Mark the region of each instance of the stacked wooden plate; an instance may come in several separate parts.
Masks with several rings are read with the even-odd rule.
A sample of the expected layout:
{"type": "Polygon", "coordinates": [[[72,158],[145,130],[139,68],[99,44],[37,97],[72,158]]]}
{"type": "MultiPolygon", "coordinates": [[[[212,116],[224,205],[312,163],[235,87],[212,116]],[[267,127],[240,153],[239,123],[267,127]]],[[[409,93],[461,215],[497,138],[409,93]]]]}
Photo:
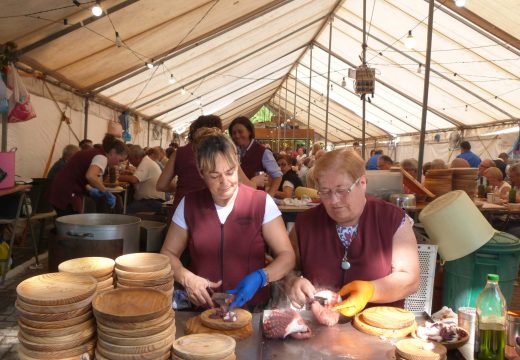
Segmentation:
{"type": "Polygon", "coordinates": [[[171,300],[160,291],[146,288],[127,288],[110,290],[97,295],[92,304],[97,324],[98,340],[96,350],[96,359],[127,360],[148,360],[169,359],[171,355],[171,349],[175,336],[175,316],[171,306],[171,300]]]}
{"type": "Polygon", "coordinates": [[[447,358],[447,349],[442,345],[435,343],[431,342],[427,342],[421,341],[417,339],[404,339],[397,342],[395,352],[397,360],[443,360],[447,358]]]}
{"type": "Polygon", "coordinates": [[[134,253],[118,257],[115,261],[115,269],[117,280],[117,288],[133,288],[144,287],[158,290],[164,293],[171,300],[173,296],[173,272],[171,268],[169,259],[166,255],[154,253],[134,253]]]}
{"type": "Polygon", "coordinates": [[[449,192],[452,190],[452,169],[434,169],[427,171],[425,178],[424,186],[434,194],[437,196],[439,196],[449,192]]]}
{"type": "Polygon", "coordinates": [[[227,335],[237,340],[241,340],[250,336],[253,332],[252,321],[252,314],[246,310],[238,308],[233,310],[237,316],[237,320],[233,322],[225,321],[221,318],[212,318],[212,316],[218,309],[209,309],[196,316],[191,318],[186,321],[184,330],[186,334],[215,333],[227,335]]]}
{"type": "Polygon", "coordinates": [[[195,334],[191,335],[187,335],[176,340],[173,344],[172,360],[191,360],[195,359],[206,360],[235,360],[236,358],[235,351],[236,343],[234,339],[228,336],[220,334],[195,334]]]}
{"type": "Polygon", "coordinates": [[[464,190],[472,200],[475,197],[477,189],[478,168],[452,168],[452,190],[464,190]]]}
{"type": "Polygon", "coordinates": [[[358,314],[354,317],[353,326],[360,331],[373,335],[397,338],[407,337],[411,332],[415,330],[417,326],[415,319],[415,315],[411,312],[406,310],[394,307],[388,307],[382,306],[369,308],[358,314]]]}
{"type": "Polygon", "coordinates": [[[113,289],[114,287],[113,278],[114,260],[109,258],[101,257],[82,257],[84,258],[79,258],[68,260],[59,264],[58,268],[60,272],[62,272],[80,275],[88,275],[94,277],[97,281],[97,292],[100,292],[113,289]]]}
{"type": "Polygon", "coordinates": [[[16,307],[19,313],[19,331],[18,336],[20,343],[18,348],[20,359],[80,359],[82,354],[87,353],[92,356],[95,343],[95,333],[96,329],[91,309],[92,299],[96,290],[97,282],[93,277],[66,273],[50,273],[30,278],[20,283],[16,289],[18,297],[16,303],[16,307]]]}

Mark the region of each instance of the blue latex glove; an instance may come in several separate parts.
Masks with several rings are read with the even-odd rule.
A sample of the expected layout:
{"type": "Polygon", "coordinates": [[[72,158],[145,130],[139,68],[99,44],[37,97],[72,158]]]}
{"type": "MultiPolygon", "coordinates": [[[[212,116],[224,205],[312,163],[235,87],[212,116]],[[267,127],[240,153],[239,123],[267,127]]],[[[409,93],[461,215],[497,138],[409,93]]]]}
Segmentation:
{"type": "Polygon", "coordinates": [[[105,198],[107,203],[112,210],[115,207],[116,203],[116,199],[115,195],[114,195],[110,192],[109,191],[105,191],[103,194],[105,198]]]}
{"type": "Polygon", "coordinates": [[[105,194],[96,188],[95,187],[91,187],[89,191],[89,195],[94,198],[102,198],[104,195],[105,194]]]}
{"type": "Polygon", "coordinates": [[[251,273],[245,277],[241,280],[236,288],[231,290],[227,291],[227,293],[235,295],[233,302],[229,306],[230,311],[236,307],[241,307],[254,296],[258,289],[262,287],[267,281],[266,275],[263,269],[259,269],[251,273]]]}

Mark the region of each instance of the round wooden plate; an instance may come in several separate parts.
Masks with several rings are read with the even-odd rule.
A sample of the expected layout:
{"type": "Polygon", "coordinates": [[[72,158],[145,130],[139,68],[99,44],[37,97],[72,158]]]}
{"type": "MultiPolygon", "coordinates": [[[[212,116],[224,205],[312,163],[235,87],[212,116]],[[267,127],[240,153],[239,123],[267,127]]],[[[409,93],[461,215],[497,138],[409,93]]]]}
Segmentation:
{"type": "Polygon", "coordinates": [[[36,313],[27,311],[19,307],[16,301],[15,306],[22,318],[24,318],[41,322],[48,322],[65,320],[75,318],[88,312],[91,310],[91,305],[89,304],[83,308],[78,309],[67,312],[53,314],[49,313],[41,314],[43,313],[36,313]]]}
{"type": "Polygon", "coordinates": [[[458,330],[463,330],[466,335],[458,340],[454,342],[438,342],[431,340],[426,340],[421,338],[417,336],[416,330],[412,331],[411,336],[412,334],[412,337],[418,340],[425,342],[431,342],[445,346],[448,350],[450,350],[458,348],[466,344],[469,339],[469,335],[466,330],[460,327],[457,327],[458,330]]]}
{"type": "Polygon", "coordinates": [[[97,278],[99,277],[103,277],[112,273],[116,262],[112,259],[104,257],[83,257],[81,258],[77,258],[65,261],[59,264],[58,268],[60,272],[63,272],[81,275],[89,275],[97,278]]]}
{"type": "Polygon", "coordinates": [[[113,272],[110,273],[104,276],[100,277],[95,277],[98,283],[104,281],[105,281],[110,278],[112,278],[114,281],[114,277],[113,272]]]}
{"type": "Polygon", "coordinates": [[[122,270],[130,272],[149,272],[161,270],[167,267],[170,263],[169,259],[166,255],[154,253],[134,253],[132,254],[123,255],[115,259],[116,268],[122,270]]]}
{"type": "Polygon", "coordinates": [[[29,319],[23,316],[19,317],[19,322],[29,327],[40,329],[60,329],[65,328],[79,324],[84,322],[93,317],[92,311],[88,311],[83,314],[68,319],[51,321],[40,321],[29,319]]]}
{"type": "Polygon", "coordinates": [[[363,321],[367,324],[375,327],[387,329],[402,329],[411,326],[415,321],[415,315],[410,311],[395,307],[383,306],[379,306],[366,309],[362,312],[363,321]]]}
{"type": "MultiPolygon", "coordinates": [[[[44,356],[47,356],[46,353],[38,352],[38,357],[32,357],[25,354],[21,351],[18,351],[18,356],[19,360],[35,360],[48,359],[44,356]]],[[[52,357],[53,360],[82,360],[86,358],[82,355],[78,355],[70,357],[60,358],[52,357]]],[[[94,354],[93,350],[89,353],[84,353],[88,355],[91,360],[92,359],[94,354]]]]}
{"type": "Polygon", "coordinates": [[[69,304],[50,306],[52,305],[43,306],[30,304],[25,302],[21,299],[18,299],[16,303],[17,303],[18,307],[28,312],[43,314],[55,314],[64,313],[84,308],[90,306],[94,295],[78,302],[69,304]]]}
{"type": "Polygon", "coordinates": [[[138,280],[133,279],[129,279],[125,277],[118,277],[117,279],[118,283],[129,286],[136,287],[147,287],[161,285],[173,281],[173,271],[170,271],[167,275],[156,279],[138,280]]]}
{"type": "MultiPolygon", "coordinates": [[[[217,360],[236,360],[237,358],[235,354],[236,353],[232,353],[224,358],[217,360]]],[[[172,360],[185,360],[185,358],[182,358],[178,356],[172,352],[171,357],[172,360]]]]}
{"type": "Polygon", "coordinates": [[[91,328],[95,328],[96,326],[93,318],[89,318],[87,321],[67,327],[52,329],[39,328],[28,326],[19,320],[18,324],[20,329],[24,333],[32,336],[49,337],[62,336],[67,334],[76,333],[85,329],[91,328]]]}
{"type": "Polygon", "coordinates": [[[103,292],[97,295],[94,299],[92,305],[96,317],[113,321],[128,322],[134,322],[145,321],[155,319],[168,312],[171,308],[171,300],[159,291],[145,288],[129,288],[127,289],[116,289],[103,292]]]}
{"type": "Polygon", "coordinates": [[[362,332],[372,335],[389,337],[390,338],[402,338],[408,336],[411,332],[415,330],[417,326],[414,321],[414,324],[406,328],[400,329],[388,329],[375,327],[367,324],[363,321],[362,313],[358,313],[353,319],[352,324],[356,329],[362,332]]]}
{"type": "Polygon", "coordinates": [[[171,355],[171,344],[163,347],[154,351],[145,353],[137,354],[121,354],[110,351],[103,348],[99,346],[96,349],[96,360],[102,360],[106,359],[113,360],[150,360],[169,359],[171,355]]]}
{"type": "Polygon", "coordinates": [[[97,323],[98,333],[102,332],[105,334],[116,337],[135,337],[148,336],[156,334],[163,331],[168,328],[174,326],[175,322],[174,318],[173,313],[167,313],[169,316],[163,321],[159,323],[150,325],[151,326],[141,329],[122,329],[114,328],[107,326],[100,322],[97,323]]]}
{"type": "Polygon", "coordinates": [[[213,329],[220,330],[230,330],[242,328],[244,327],[252,321],[252,314],[245,310],[237,307],[234,311],[237,316],[237,321],[233,322],[227,322],[219,318],[218,319],[214,319],[209,316],[217,311],[217,309],[209,309],[205,311],[200,314],[201,323],[205,326],[213,329]]]}
{"type": "Polygon", "coordinates": [[[107,279],[102,281],[98,281],[97,286],[97,290],[102,290],[107,288],[108,287],[113,286],[114,282],[114,279],[111,277],[110,277],[107,279]]]}
{"type": "Polygon", "coordinates": [[[60,342],[51,343],[52,338],[48,337],[42,338],[32,337],[32,340],[37,340],[42,342],[37,342],[27,339],[21,331],[18,334],[18,338],[20,342],[25,348],[36,351],[50,352],[55,351],[62,351],[74,348],[82,345],[91,341],[95,336],[95,328],[88,329],[90,330],[85,330],[78,334],[72,334],[67,337],[62,337],[60,342]]]}
{"type": "Polygon", "coordinates": [[[39,359],[52,360],[69,358],[74,358],[78,357],[82,354],[87,353],[92,354],[94,349],[95,344],[95,340],[86,343],[75,347],[70,348],[66,350],[58,351],[50,351],[48,352],[36,351],[26,348],[21,342],[18,346],[18,352],[33,358],[39,359]]]}
{"type": "Polygon", "coordinates": [[[167,337],[152,344],[141,345],[129,346],[117,345],[109,343],[100,338],[99,337],[97,343],[98,347],[112,352],[126,355],[131,354],[141,354],[146,353],[153,352],[160,349],[171,346],[174,340],[173,336],[167,337]]]}
{"type": "Polygon", "coordinates": [[[222,359],[234,353],[236,345],[236,341],[232,338],[228,336],[220,334],[192,334],[180,338],[174,341],[173,346],[173,353],[180,358],[187,360],[205,360],[222,359]]]}
{"type": "Polygon", "coordinates": [[[176,329],[174,324],[169,326],[169,327],[158,333],[146,336],[138,336],[134,335],[129,337],[125,336],[114,336],[104,333],[102,330],[98,329],[98,339],[101,339],[108,343],[115,345],[128,346],[137,346],[153,344],[164,339],[169,338],[174,340],[175,336],[176,329]]]}
{"type": "Polygon", "coordinates": [[[213,329],[203,325],[201,321],[200,316],[196,316],[186,320],[184,330],[186,335],[193,334],[221,334],[229,336],[237,340],[242,340],[247,338],[252,335],[253,331],[252,322],[243,327],[238,329],[230,330],[219,330],[213,329]]]}
{"type": "Polygon", "coordinates": [[[173,279],[172,280],[166,283],[161,285],[149,286],[136,286],[123,284],[119,282],[119,280],[118,279],[117,286],[119,288],[142,288],[153,289],[161,291],[168,291],[172,289],[173,289],[174,282],[173,279]]]}
{"type": "Polygon", "coordinates": [[[432,349],[425,347],[426,342],[421,341],[417,339],[402,339],[396,343],[396,347],[395,352],[400,356],[405,359],[414,360],[442,360],[446,358],[447,350],[445,347],[437,343],[432,343],[433,347],[432,349]]]}
{"type": "Polygon", "coordinates": [[[66,273],[50,273],[32,277],[20,283],[16,289],[18,297],[27,303],[38,305],[60,305],[74,303],[90,297],[95,291],[97,286],[97,282],[94,277],[83,275],[78,275],[66,273]]]}
{"type": "Polygon", "coordinates": [[[115,269],[116,275],[118,279],[123,278],[129,280],[153,280],[167,276],[172,270],[170,264],[162,269],[156,271],[146,272],[132,272],[126,271],[116,268],[115,269]]]}
{"type": "Polygon", "coordinates": [[[96,319],[97,325],[101,324],[107,327],[114,329],[128,330],[129,331],[134,330],[138,330],[136,329],[142,330],[150,328],[158,324],[164,323],[167,319],[171,317],[175,318],[175,312],[170,308],[166,313],[155,319],[150,320],[146,321],[130,322],[125,322],[113,321],[101,318],[96,319]]]}

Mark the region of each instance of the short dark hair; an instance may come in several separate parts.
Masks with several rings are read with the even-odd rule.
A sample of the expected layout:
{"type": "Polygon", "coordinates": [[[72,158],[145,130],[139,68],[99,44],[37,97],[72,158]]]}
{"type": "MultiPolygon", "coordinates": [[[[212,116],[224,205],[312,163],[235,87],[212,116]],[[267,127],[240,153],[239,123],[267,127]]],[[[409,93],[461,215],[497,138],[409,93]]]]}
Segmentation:
{"type": "Polygon", "coordinates": [[[222,130],[222,122],[220,117],[216,115],[200,115],[190,126],[188,136],[188,141],[192,143],[195,132],[199,129],[205,127],[210,128],[215,127],[222,130]]]}
{"type": "Polygon", "coordinates": [[[383,154],[383,150],[379,149],[375,150],[374,154],[377,155],[382,155],[383,154]]]}
{"type": "Polygon", "coordinates": [[[88,139],[84,139],[80,141],[79,144],[80,149],[84,150],[89,149],[93,147],[93,143],[92,140],[88,139]]]}
{"type": "Polygon", "coordinates": [[[118,155],[127,154],[128,152],[127,148],[123,141],[120,140],[113,135],[108,133],[104,136],[102,143],[102,147],[105,153],[107,153],[114,149],[118,155]]]}
{"type": "Polygon", "coordinates": [[[250,140],[255,138],[255,131],[254,126],[250,120],[246,117],[245,116],[242,116],[235,118],[230,124],[228,128],[229,134],[230,135],[232,135],[232,130],[235,125],[240,124],[244,126],[249,132],[250,136],[250,140]]]}
{"type": "Polygon", "coordinates": [[[467,151],[471,150],[471,144],[467,141],[462,141],[460,144],[460,148],[464,150],[469,150],[467,151]]]}
{"type": "Polygon", "coordinates": [[[382,155],[378,158],[380,159],[386,163],[391,164],[389,165],[393,165],[393,161],[389,156],[385,155],[382,155]]]}

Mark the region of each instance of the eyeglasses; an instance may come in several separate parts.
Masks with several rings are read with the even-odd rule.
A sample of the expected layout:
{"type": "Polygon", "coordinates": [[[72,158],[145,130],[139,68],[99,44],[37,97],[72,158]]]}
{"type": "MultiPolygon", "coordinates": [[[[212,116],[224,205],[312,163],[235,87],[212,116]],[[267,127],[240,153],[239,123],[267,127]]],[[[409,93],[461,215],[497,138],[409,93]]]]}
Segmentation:
{"type": "Polygon", "coordinates": [[[328,199],[332,198],[333,195],[336,195],[336,197],[344,199],[345,198],[352,192],[354,188],[359,182],[361,178],[358,178],[349,188],[339,187],[333,190],[324,190],[326,191],[319,190],[318,193],[321,199],[328,199]]]}

